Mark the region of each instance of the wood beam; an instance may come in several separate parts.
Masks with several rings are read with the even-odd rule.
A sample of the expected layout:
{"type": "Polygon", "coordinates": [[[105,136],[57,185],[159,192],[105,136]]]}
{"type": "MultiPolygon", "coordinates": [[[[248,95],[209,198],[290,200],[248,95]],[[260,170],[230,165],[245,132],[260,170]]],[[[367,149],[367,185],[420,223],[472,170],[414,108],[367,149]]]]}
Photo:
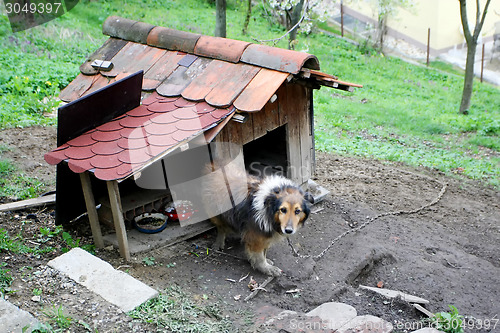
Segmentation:
{"type": "Polygon", "coordinates": [[[130,253],[128,243],[127,234],[125,226],[118,184],[119,183],[115,180],[111,181],[107,181],[107,186],[113,218],[116,233],[119,246],[120,253],[123,258],[128,261],[130,260],[130,253]]]}
{"type": "Polygon", "coordinates": [[[87,171],[80,174],[80,178],[85,201],[93,238],[96,248],[103,248],[104,244],[101,230],[97,211],[94,197],[91,185],[90,177],[87,171]]]}

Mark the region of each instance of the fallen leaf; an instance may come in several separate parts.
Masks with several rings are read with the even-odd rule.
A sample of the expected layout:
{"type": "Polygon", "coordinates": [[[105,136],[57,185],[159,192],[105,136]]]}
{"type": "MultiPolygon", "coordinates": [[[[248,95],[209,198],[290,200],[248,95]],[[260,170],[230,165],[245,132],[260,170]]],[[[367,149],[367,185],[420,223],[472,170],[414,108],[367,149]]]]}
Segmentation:
{"type": "Polygon", "coordinates": [[[250,282],[248,284],[249,289],[252,291],[254,291],[257,287],[258,289],[259,284],[257,282],[253,277],[252,275],[250,278],[250,282]]]}

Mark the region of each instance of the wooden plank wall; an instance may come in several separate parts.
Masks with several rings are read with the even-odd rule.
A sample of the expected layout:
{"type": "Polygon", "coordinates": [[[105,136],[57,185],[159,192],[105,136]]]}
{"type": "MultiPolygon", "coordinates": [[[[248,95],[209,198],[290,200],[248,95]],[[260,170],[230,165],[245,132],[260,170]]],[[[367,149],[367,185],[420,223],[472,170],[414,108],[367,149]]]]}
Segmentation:
{"type": "Polygon", "coordinates": [[[231,120],[221,131],[214,140],[219,153],[219,157],[234,159],[244,144],[259,138],[282,125],[287,125],[287,155],[289,163],[288,177],[297,183],[302,184],[312,177],[314,170],[313,138],[310,108],[312,89],[299,84],[285,82],[277,91],[277,98],[274,103],[268,102],[262,110],[258,112],[250,113],[247,122],[241,124],[231,120]],[[230,142],[235,146],[224,147],[220,142],[230,142]]]}

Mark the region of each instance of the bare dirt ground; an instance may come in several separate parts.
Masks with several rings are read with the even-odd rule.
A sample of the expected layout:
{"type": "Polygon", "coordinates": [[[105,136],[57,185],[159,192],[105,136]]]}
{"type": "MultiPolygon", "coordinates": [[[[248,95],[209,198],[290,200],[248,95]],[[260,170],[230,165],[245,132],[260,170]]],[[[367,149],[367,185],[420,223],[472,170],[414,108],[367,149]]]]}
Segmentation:
{"type": "MultiPolygon", "coordinates": [[[[415,169],[400,165],[318,153],[316,181],[331,191],[324,201],[314,206],[313,213],[303,229],[291,241],[300,255],[312,255],[308,258],[296,257],[286,242],[272,248],[267,255],[285,272],[249,303],[242,301],[250,292],[248,286],[249,278],[238,281],[249,273],[260,284],[266,277],[252,270],[247,262],[237,258],[245,256],[238,240],[228,241],[226,255],[205,250],[216,239],[212,231],[171,247],[157,249],[134,257],[131,262],[124,262],[115,251],[99,250],[96,255],[160,291],[178,284],[196,303],[217,305],[241,332],[263,331],[259,324],[264,304],[286,309],[306,312],[325,302],[340,301],[354,306],[360,314],[372,314],[394,323],[412,323],[421,319],[423,315],[402,300],[389,301],[371,292],[358,288],[359,284],[374,286],[381,282],[388,288],[423,297],[431,302],[425,307],[432,312],[448,311],[448,304],[456,306],[462,314],[477,320],[492,320],[500,318],[500,192],[471,181],[450,178],[435,170],[415,169]],[[446,182],[447,190],[437,203],[414,214],[390,215],[373,220],[367,226],[340,239],[320,258],[313,258],[325,250],[338,235],[356,228],[377,215],[402,210],[414,210],[435,200],[446,182]],[[144,265],[144,257],[154,258],[154,264],[144,265]],[[286,292],[298,289],[294,294],[286,292]]],[[[156,331],[152,325],[135,322],[116,308],[72,281],[46,267],[47,261],[60,254],[64,243],[49,240],[56,250],[46,255],[36,256],[0,251],[0,262],[5,262],[15,279],[9,301],[30,312],[43,321],[47,318],[43,313],[55,305],[61,305],[72,318],[83,321],[101,332],[156,331]],[[34,297],[33,289],[43,289],[40,299],[34,297]]],[[[0,131],[0,145],[12,147],[2,157],[12,159],[26,174],[38,177],[52,186],[54,182],[54,168],[43,162],[43,154],[55,145],[55,128],[26,128],[0,131]]],[[[39,242],[39,227],[54,225],[52,210],[0,213],[0,228],[6,229],[13,236],[21,232],[25,241],[39,242]]],[[[75,238],[82,237],[81,244],[90,242],[88,228],[82,225],[70,232],[75,238]]],[[[478,326],[465,332],[495,332],[494,328],[484,329],[478,326]]],[[[88,331],[80,324],[81,332],[88,331]]]]}

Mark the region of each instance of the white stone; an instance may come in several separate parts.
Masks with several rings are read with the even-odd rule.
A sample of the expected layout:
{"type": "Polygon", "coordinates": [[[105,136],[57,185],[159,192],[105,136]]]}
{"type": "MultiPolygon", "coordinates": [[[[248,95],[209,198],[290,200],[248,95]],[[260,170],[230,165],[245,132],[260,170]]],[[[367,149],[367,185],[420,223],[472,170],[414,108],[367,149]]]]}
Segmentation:
{"type": "Polygon", "coordinates": [[[349,322],[357,316],[357,313],[354,307],[343,303],[329,302],[321,305],[305,314],[308,316],[315,316],[319,317],[328,325],[328,329],[336,330],[343,326],[349,322]]]}
{"type": "Polygon", "coordinates": [[[24,327],[29,327],[25,332],[30,332],[37,326],[39,322],[29,313],[16,307],[16,306],[0,297],[0,332],[22,332],[24,327]]]}
{"type": "Polygon", "coordinates": [[[338,329],[336,333],[349,333],[353,332],[368,333],[389,333],[393,331],[393,325],[390,323],[378,317],[370,315],[364,315],[362,316],[358,316],[356,317],[340,328],[338,329]]]}
{"type": "Polygon", "coordinates": [[[359,287],[362,289],[370,290],[377,293],[382,295],[388,298],[393,298],[400,297],[405,301],[412,303],[427,304],[429,304],[429,301],[425,299],[398,291],[387,289],[381,288],[377,288],[366,286],[360,285],[359,287]]]}
{"type": "Polygon", "coordinates": [[[107,301],[115,305],[125,312],[131,311],[148,300],[157,296],[158,292],[145,284],[125,273],[115,269],[108,263],[79,248],[73,248],[72,250],[48,262],[49,266],[61,272],[88,289],[104,298],[107,301]]]}

